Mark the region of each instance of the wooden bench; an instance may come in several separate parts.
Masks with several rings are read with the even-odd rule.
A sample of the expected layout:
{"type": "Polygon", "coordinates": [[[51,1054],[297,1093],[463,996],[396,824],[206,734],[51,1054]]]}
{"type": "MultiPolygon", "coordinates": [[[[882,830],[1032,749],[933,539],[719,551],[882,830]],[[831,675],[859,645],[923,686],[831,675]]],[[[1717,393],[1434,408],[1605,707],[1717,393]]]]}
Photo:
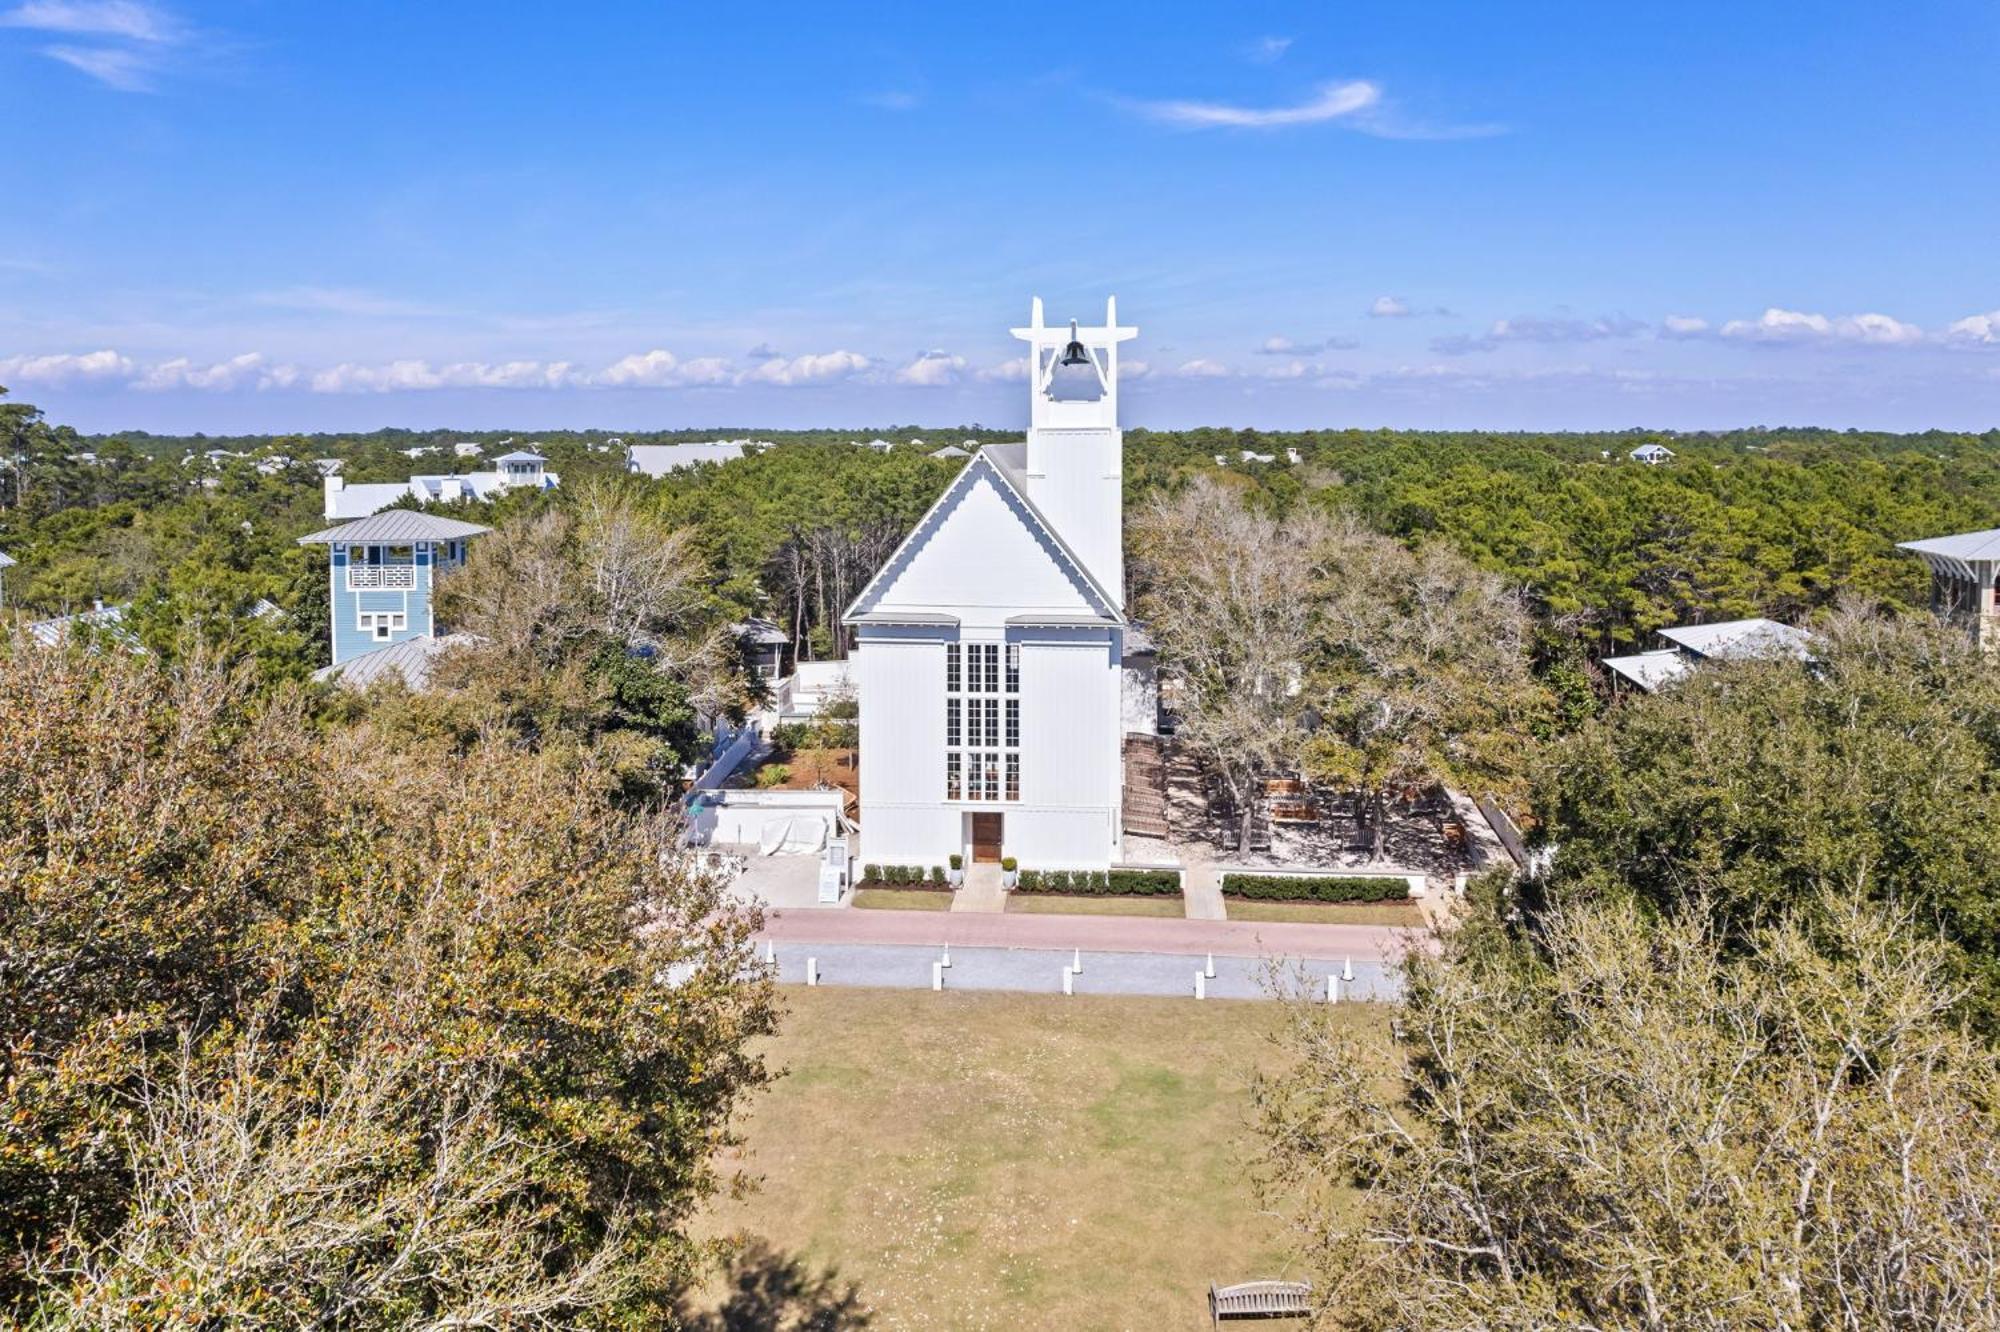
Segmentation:
{"type": "Polygon", "coordinates": [[[1223,1321],[1301,1318],[1309,1316],[1311,1287],[1309,1282],[1266,1279],[1225,1286],[1211,1285],[1209,1295],[1212,1324],[1217,1329],[1223,1321]]]}

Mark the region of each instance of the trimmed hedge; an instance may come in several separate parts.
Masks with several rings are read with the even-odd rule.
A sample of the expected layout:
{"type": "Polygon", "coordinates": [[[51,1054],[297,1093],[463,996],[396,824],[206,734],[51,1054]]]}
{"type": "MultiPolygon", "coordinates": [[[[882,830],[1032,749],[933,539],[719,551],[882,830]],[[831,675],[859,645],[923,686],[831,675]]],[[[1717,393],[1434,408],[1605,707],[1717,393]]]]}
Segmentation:
{"type": "Polygon", "coordinates": [[[861,878],[856,887],[887,887],[925,889],[945,891],[950,889],[943,866],[926,867],[910,865],[880,865],[871,863],[863,866],[861,878]]]}
{"type": "Polygon", "coordinates": [[[1063,895],[1118,895],[1122,896],[1177,895],[1181,892],[1179,873],[1173,870],[1114,869],[1109,871],[1020,870],[1016,891],[1063,895]]]}
{"type": "Polygon", "coordinates": [[[1228,873],[1223,880],[1223,896],[1259,900],[1322,902],[1373,902],[1403,899],[1408,897],[1407,880],[1398,877],[1314,876],[1228,873]]]}

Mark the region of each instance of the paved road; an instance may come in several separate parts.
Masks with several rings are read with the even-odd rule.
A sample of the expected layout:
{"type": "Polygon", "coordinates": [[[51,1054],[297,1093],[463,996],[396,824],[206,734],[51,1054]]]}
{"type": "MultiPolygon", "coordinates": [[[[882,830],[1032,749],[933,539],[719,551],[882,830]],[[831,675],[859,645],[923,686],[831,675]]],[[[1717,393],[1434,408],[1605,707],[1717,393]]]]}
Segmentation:
{"type": "Polygon", "coordinates": [[[990,915],[924,911],[779,909],[772,912],[760,937],[782,944],[803,943],[854,945],[982,947],[1057,951],[1078,948],[1093,951],[1250,958],[1310,957],[1377,961],[1398,956],[1416,936],[1410,931],[1388,926],[1196,920],[1174,918],[1007,914],[990,915]]]}
{"type": "MultiPolygon", "coordinates": [[[[932,965],[944,955],[938,947],[795,942],[770,944],[781,983],[804,984],[809,957],[822,985],[929,989],[932,984],[932,965]]],[[[943,983],[946,989],[1061,994],[1062,969],[1074,960],[1074,952],[1039,949],[963,947],[953,945],[943,983]]],[[[1083,950],[1083,971],[1073,979],[1074,994],[1176,996],[1193,998],[1196,972],[1204,969],[1204,958],[1185,955],[1083,950]]],[[[1204,981],[1206,997],[1218,999],[1272,999],[1289,992],[1325,998],[1328,977],[1342,974],[1347,958],[1304,958],[1275,963],[1259,957],[1215,956],[1215,977],[1204,981]]],[[[1397,991],[1396,979],[1381,962],[1357,957],[1352,962],[1353,981],[1338,984],[1340,1000],[1391,998],[1397,991]]]]}

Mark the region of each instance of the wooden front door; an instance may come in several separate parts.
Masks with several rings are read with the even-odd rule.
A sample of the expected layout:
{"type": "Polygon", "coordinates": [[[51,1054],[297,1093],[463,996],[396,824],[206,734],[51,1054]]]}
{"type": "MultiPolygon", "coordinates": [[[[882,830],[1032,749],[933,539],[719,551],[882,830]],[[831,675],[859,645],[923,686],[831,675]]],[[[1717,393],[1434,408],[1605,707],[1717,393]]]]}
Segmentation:
{"type": "Polygon", "coordinates": [[[972,841],[973,861],[997,863],[1002,857],[1002,840],[1003,816],[998,813],[973,813],[972,817],[972,841]]]}

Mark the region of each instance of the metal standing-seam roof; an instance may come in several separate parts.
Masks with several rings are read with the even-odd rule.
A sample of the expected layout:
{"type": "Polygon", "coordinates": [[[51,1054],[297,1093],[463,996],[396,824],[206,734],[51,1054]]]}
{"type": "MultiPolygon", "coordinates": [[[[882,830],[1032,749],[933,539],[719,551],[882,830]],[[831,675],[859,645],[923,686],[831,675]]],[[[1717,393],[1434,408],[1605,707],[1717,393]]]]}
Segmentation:
{"type": "Polygon", "coordinates": [[[489,527],[411,510],[386,510],[367,517],[354,520],[299,538],[298,544],[406,544],[416,542],[440,542],[472,537],[489,532],[489,527]]]}
{"type": "Polygon", "coordinates": [[[12,567],[16,565],[16,561],[2,552],[0,552],[0,569],[12,567]]]}
{"type": "Polygon", "coordinates": [[[1770,657],[1788,655],[1804,660],[1809,657],[1812,638],[1806,631],[1765,618],[1759,617],[1711,624],[1678,626],[1657,631],[1660,637],[1697,656],[1705,658],[1770,657]]]}
{"type": "Polygon", "coordinates": [[[321,668],[311,677],[317,682],[331,681],[348,688],[365,689],[380,680],[397,675],[413,693],[426,689],[434,658],[452,647],[479,642],[478,636],[460,632],[437,637],[428,636],[416,637],[359,655],[339,664],[321,668]]]}

